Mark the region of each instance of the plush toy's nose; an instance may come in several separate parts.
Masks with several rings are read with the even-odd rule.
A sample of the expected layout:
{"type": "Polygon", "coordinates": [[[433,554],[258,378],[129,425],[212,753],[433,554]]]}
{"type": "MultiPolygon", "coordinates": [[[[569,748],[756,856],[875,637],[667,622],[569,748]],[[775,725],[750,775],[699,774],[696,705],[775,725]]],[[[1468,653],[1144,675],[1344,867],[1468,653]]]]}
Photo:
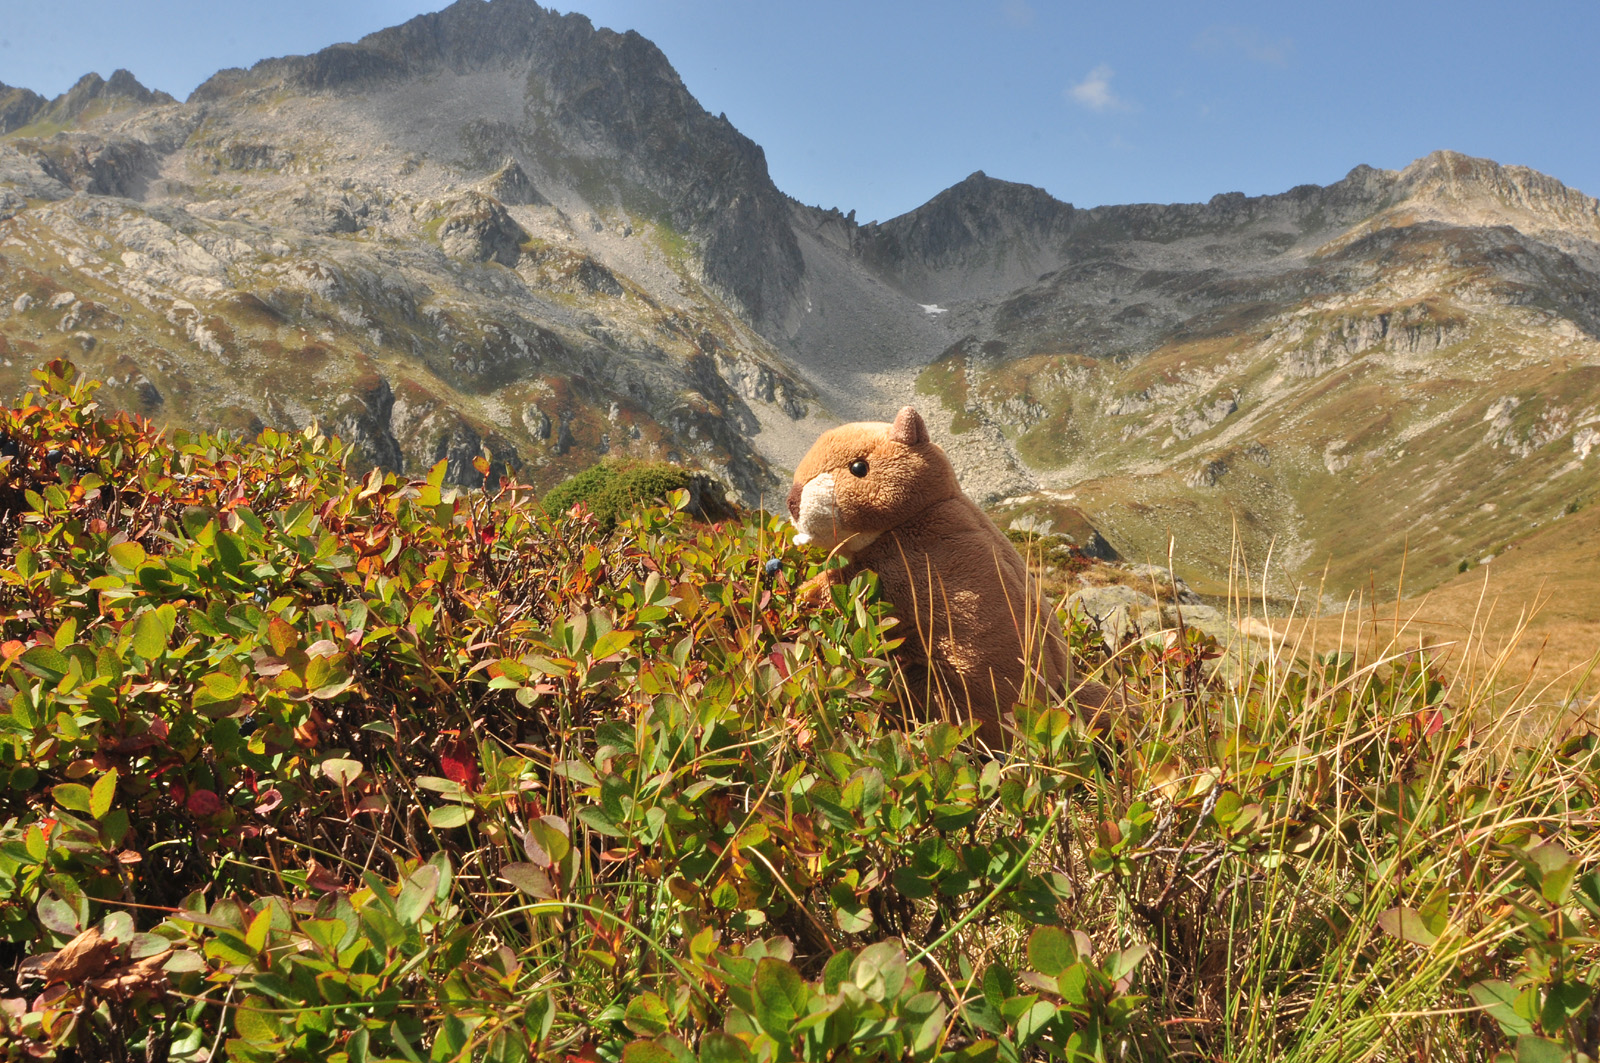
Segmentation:
{"type": "Polygon", "coordinates": [[[796,481],[792,486],[787,498],[787,507],[793,520],[799,520],[799,508],[803,493],[804,485],[796,481]]]}

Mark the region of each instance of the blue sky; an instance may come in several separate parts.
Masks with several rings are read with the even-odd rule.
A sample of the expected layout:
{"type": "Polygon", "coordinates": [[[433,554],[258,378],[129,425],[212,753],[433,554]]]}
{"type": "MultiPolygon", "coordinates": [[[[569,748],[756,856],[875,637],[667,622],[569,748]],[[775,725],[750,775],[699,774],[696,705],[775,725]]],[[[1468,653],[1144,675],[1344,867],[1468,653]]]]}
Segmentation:
{"type": "MultiPolygon", "coordinates": [[[[1232,190],[1255,194],[1336,180],[1359,162],[1393,169],[1440,147],[1540,169],[1592,195],[1600,192],[1600,4],[1593,0],[1507,4],[1347,0],[1339,4],[1154,2],[1054,3],[1043,0],[924,0],[918,3],[829,0],[563,0],[559,9],[583,11],[599,25],[636,30],[659,44],[697,98],[764,147],[777,186],[805,202],[856,210],[861,221],[900,214],[974,171],[1038,185],[1075,204],[1194,201],[1232,190]]],[[[416,0],[0,0],[0,81],[55,95],[86,71],[128,67],[146,84],[183,97],[214,70],[348,40],[440,5],[416,0]]]]}

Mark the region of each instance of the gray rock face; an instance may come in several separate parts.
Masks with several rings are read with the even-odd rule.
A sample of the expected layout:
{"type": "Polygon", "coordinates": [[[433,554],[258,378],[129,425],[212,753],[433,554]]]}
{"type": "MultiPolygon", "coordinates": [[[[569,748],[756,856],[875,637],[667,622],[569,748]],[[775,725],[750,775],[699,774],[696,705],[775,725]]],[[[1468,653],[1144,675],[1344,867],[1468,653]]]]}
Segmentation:
{"type": "Polygon", "coordinates": [[[475,193],[468,193],[446,204],[438,232],[443,249],[453,256],[476,262],[497,262],[508,267],[516,265],[521,253],[521,244],[529,236],[510,216],[500,201],[475,193]]]}
{"type": "Polygon", "coordinates": [[[508,159],[503,166],[484,182],[483,191],[492,198],[507,206],[550,206],[548,200],[539,192],[520,165],[513,159],[508,159]]]}
{"type": "Polygon", "coordinates": [[[1102,587],[1086,588],[1069,596],[1065,605],[1069,612],[1079,611],[1098,627],[1107,646],[1115,650],[1129,637],[1137,637],[1151,626],[1148,614],[1154,614],[1159,621],[1159,609],[1155,598],[1125,585],[1115,584],[1102,587]]]}
{"type": "MultiPolygon", "coordinates": [[[[770,181],[762,149],[736,131],[724,116],[712,118],[694,101],[660,50],[638,34],[596,30],[584,15],[557,15],[527,0],[462,0],[443,10],[312,55],[262,61],[248,71],[224,70],[197,88],[190,102],[216,102],[267,91],[272,84],[309,94],[370,92],[443,70],[457,74],[516,65],[528,68],[527,126],[512,126],[509,131],[556,149],[549,163],[593,170],[593,161],[604,159],[616,194],[625,201],[644,195],[659,201],[674,227],[703,241],[703,266],[707,280],[731,297],[752,321],[774,326],[790,315],[802,272],[800,251],[788,222],[788,202],[770,181]]],[[[479,147],[512,148],[503,142],[479,147]]]]}
{"type": "Polygon", "coordinates": [[[158,156],[144,141],[119,137],[109,139],[83,134],[57,135],[48,141],[23,139],[12,142],[18,150],[32,156],[44,173],[69,189],[95,195],[137,198],[158,171],[158,156]]]}
{"type": "Polygon", "coordinates": [[[47,105],[48,101],[36,92],[23,88],[16,88],[0,83],[0,135],[12,132],[29,124],[47,105]]]}

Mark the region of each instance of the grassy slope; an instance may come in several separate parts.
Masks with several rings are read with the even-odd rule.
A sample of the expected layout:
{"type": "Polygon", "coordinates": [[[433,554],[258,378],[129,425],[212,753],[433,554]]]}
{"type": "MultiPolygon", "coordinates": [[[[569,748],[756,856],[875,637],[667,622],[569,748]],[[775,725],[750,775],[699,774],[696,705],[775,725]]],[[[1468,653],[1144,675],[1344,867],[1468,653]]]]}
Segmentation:
{"type": "MultiPolygon", "coordinates": [[[[1475,566],[1428,592],[1399,602],[1382,598],[1374,608],[1368,596],[1356,610],[1314,621],[1317,649],[1362,647],[1367,653],[1393,644],[1395,650],[1410,650],[1420,645],[1448,646],[1452,657],[1481,672],[1497,661],[1504,681],[1529,682],[1538,699],[1554,704],[1566,700],[1577,683],[1586,696],[1600,692],[1600,669],[1590,671],[1600,653],[1600,595],[1595,594],[1600,572],[1600,508],[1591,506],[1553,523],[1515,543],[1488,564],[1475,566]]],[[[1310,621],[1277,622],[1276,626],[1292,638],[1311,637],[1310,621]]]]}

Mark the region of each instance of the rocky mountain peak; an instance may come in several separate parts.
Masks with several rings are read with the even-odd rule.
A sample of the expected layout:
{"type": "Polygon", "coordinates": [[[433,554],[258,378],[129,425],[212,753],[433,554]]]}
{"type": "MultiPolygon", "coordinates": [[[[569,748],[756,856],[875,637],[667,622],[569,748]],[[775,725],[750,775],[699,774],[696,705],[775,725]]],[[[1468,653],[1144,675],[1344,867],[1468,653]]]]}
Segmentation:
{"type": "Polygon", "coordinates": [[[45,98],[29,89],[9,86],[0,82],[0,136],[11,132],[32,122],[37,114],[47,106],[45,98]]]}
{"type": "Polygon", "coordinates": [[[53,100],[39,117],[47,121],[64,124],[77,120],[97,104],[109,108],[140,107],[177,102],[169,94],[148,89],[127,69],[117,69],[108,80],[93,72],[84,75],[67,92],[53,100]]]}
{"type": "Polygon", "coordinates": [[[583,15],[556,13],[528,0],[460,0],[443,10],[311,55],[264,60],[250,69],[221,71],[195,90],[191,103],[233,101],[242,106],[276,92],[334,97],[354,108],[382,109],[382,96],[431,76],[488,77],[523,97],[518,112],[503,110],[501,119],[471,121],[459,132],[487,179],[509,159],[532,163],[580,192],[593,208],[617,208],[648,215],[701,244],[705,278],[735,303],[752,322],[777,325],[792,314],[803,266],[789,222],[787,201],[772,183],[762,149],[696,102],[660,49],[637,33],[598,29],[583,15]]]}
{"type": "Polygon", "coordinates": [[[995,290],[1013,286],[1055,265],[1053,250],[1071,229],[1076,209],[1035,186],[1001,180],[978,171],[913,210],[888,221],[863,226],[855,243],[864,262],[898,279],[904,286],[932,298],[949,297],[939,278],[954,271],[969,280],[975,274],[991,278],[995,290]]]}
{"type": "Polygon", "coordinates": [[[1442,149],[1426,155],[1392,176],[1396,200],[1464,210],[1476,221],[1490,220],[1476,216],[1486,211],[1495,214],[1510,213],[1525,221],[1529,215],[1566,226],[1576,224],[1600,235],[1600,201],[1568,187],[1555,178],[1523,166],[1507,165],[1442,149]]]}
{"type": "Polygon", "coordinates": [[[990,177],[980,170],[935,196],[931,201],[880,226],[905,246],[922,257],[935,259],[999,237],[1016,237],[1028,234],[1041,239],[1062,233],[1070,226],[1074,208],[1037,187],[990,177]]]}

